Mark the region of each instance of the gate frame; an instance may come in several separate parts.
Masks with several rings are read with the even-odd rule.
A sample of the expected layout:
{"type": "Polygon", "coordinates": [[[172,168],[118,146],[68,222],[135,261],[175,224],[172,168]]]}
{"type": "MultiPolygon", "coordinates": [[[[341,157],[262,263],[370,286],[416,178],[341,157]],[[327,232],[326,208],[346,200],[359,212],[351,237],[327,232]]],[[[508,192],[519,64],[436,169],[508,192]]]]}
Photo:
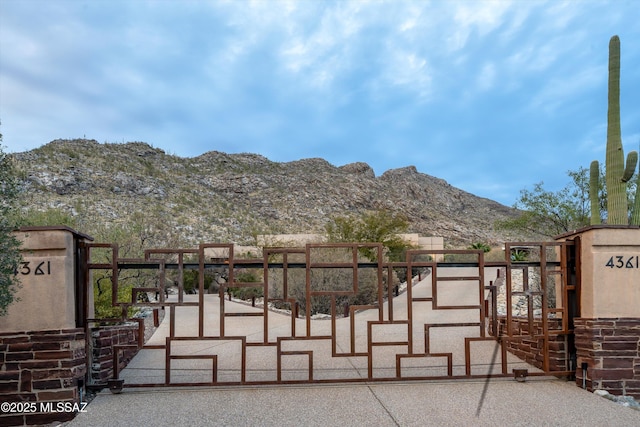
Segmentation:
{"type": "MultiPolygon", "coordinates": [[[[502,366],[499,374],[472,375],[470,364],[470,343],[480,340],[496,340],[504,344],[520,343],[527,339],[543,341],[541,372],[526,372],[530,376],[540,375],[569,376],[575,375],[575,364],[563,370],[551,369],[549,337],[556,335],[565,336],[565,354],[571,350],[573,334],[573,316],[579,312],[580,273],[578,256],[570,256],[576,253],[573,241],[557,242],[518,242],[505,244],[505,261],[486,262],[482,250],[408,250],[405,262],[382,262],[382,244],[376,243],[308,244],[303,248],[263,248],[263,260],[235,258],[233,244],[200,244],[197,249],[148,249],[142,259],[118,258],[118,244],[86,243],[85,286],[93,286],[91,272],[97,270],[112,270],[112,305],[122,307],[121,321],[126,321],[127,308],[136,306],[169,307],[170,319],[170,334],[165,345],[143,346],[138,349],[165,349],[165,383],[124,384],[127,387],[137,387],[288,384],[293,383],[325,383],[413,380],[431,380],[522,376],[522,372],[507,373],[507,345],[501,345],[502,366]],[[290,340],[329,338],[333,343],[332,355],[337,356],[335,345],[335,297],[332,306],[332,336],[325,337],[311,336],[310,297],[326,293],[312,291],[310,285],[310,272],[312,268],[351,268],[354,272],[354,284],[357,292],[357,272],[359,268],[377,268],[378,305],[365,308],[379,308],[378,322],[369,322],[366,354],[355,353],[353,326],[351,335],[352,351],[339,356],[368,356],[368,378],[334,379],[314,379],[312,366],[313,354],[306,351],[310,366],[308,380],[282,381],[281,357],[289,354],[280,345],[281,339],[270,343],[268,333],[269,310],[266,302],[270,301],[268,291],[269,268],[283,268],[306,268],[306,337],[297,335],[293,316],[290,340]],[[478,309],[479,322],[467,325],[456,322],[455,326],[480,326],[480,336],[465,338],[465,375],[452,375],[451,354],[430,354],[426,340],[424,354],[414,352],[412,333],[408,333],[408,342],[387,343],[407,346],[407,354],[396,354],[396,377],[374,377],[371,358],[373,346],[371,326],[375,324],[405,324],[412,331],[412,303],[430,300],[435,309],[478,309]],[[427,268],[431,271],[433,291],[438,286],[438,268],[444,268],[447,263],[436,260],[435,255],[468,254],[477,256],[477,263],[457,263],[461,266],[478,268],[479,276],[455,278],[459,280],[478,280],[480,299],[477,306],[438,306],[437,290],[432,298],[412,298],[412,286],[407,286],[408,320],[394,320],[392,289],[387,285],[388,319],[384,320],[382,305],[384,298],[383,275],[385,270],[390,284],[394,268],[405,268],[408,273],[414,268],[427,268]],[[241,378],[239,382],[217,382],[217,358],[209,356],[204,357],[213,361],[213,377],[211,382],[183,383],[170,383],[171,360],[195,357],[171,355],[171,340],[236,339],[242,342],[241,378]],[[225,313],[224,289],[230,286],[263,286],[265,302],[262,313],[250,314],[264,317],[263,343],[247,343],[245,337],[225,336],[225,317],[247,314],[225,313]],[[229,274],[229,283],[220,287],[220,334],[216,337],[204,336],[204,270],[212,267],[227,267],[229,274]],[[547,274],[541,276],[541,291],[512,291],[512,270],[537,266],[544,272],[548,266],[559,266],[551,273],[560,275],[562,308],[547,309],[547,274]],[[257,345],[277,345],[277,381],[246,381],[246,347],[257,345]],[[160,275],[158,288],[134,288],[131,302],[117,302],[118,271],[124,268],[156,268],[160,275]],[[400,365],[402,358],[425,357],[447,357],[447,376],[402,377],[400,365]],[[533,329],[534,309],[528,304],[529,334],[515,330],[511,304],[514,296],[523,296],[532,302],[534,295],[542,298],[541,332],[533,329]],[[175,308],[179,307],[192,306],[199,309],[198,337],[175,337],[175,308]],[[494,267],[505,270],[507,301],[506,321],[500,326],[497,310],[497,286],[491,281],[487,286],[484,281],[486,268],[494,267]],[[550,248],[561,248],[555,251],[561,261],[548,262],[544,256],[539,262],[514,262],[508,255],[514,246],[538,247],[543,254],[550,248]],[[350,263],[313,263],[310,250],[321,248],[352,248],[353,256],[350,263]],[[199,271],[198,303],[184,302],[183,275],[185,267],[199,271]],[[178,269],[178,302],[165,301],[163,285],[167,269],[178,269]],[[240,283],[234,281],[235,268],[263,268],[263,282],[240,283]],[[111,249],[111,263],[91,263],[91,248],[111,249]],[[226,249],[229,256],[222,262],[205,262],[205,249],[226,249]],[[358,260],[358,250],[365,247],[378,249],[376,262],[364,263],[358,260]],[[159,291],[159,301],[155,303],[137,303],[135,299],[137,292],[159,291]],[[562,315],[561,329],[549,329],[549,312],[562,315]],[[288,261],[288,254],[304,254],[305,261],[303,266],[288,261]],[[177,254],[177,262],[170,262],[153,256],[177,254]],[[283,256],[283,263],[269,263],[269,255],[278,254],[283,256]],[[419,255],[429,255],[435,258],[429,261],[416,262],[411,259],[419,255]],[[185,254],[198,254],[197,263],[185,263],[185,254]],[[577,301],[577,311],[568,309],[567,301],[577,301]]],[[[429,338],[429,327],[444,327],[448,324],[425,325],[425,337],[429,338]]],[[[114,369],[113,380],[120,381],[119,370],[114,369]]],[[[352,317],[356,310],[366,307],[350,307],[349,313],[352,317]]],[[[293,299],[284,301],[293,305],[293,299]]]]}

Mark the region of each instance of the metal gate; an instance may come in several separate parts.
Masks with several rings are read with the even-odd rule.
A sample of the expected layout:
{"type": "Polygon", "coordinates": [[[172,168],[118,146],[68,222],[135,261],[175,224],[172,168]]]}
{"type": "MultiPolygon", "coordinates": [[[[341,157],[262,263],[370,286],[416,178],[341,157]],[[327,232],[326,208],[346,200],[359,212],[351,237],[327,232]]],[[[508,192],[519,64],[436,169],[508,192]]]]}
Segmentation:
{"type": "Polygon", "coordinates": [[[536,375],[574,375],[572,318],[578,314],[579,289],[574,242],[506,243],[504,261],[487,261],[481,250],[409,250],[403,262],[385,262],[381,244],[309,244],[302,248],[264,248],[262,258],[238,257],[232,244],[202,244],[196,249],[148,249],[143,259],[119,258],[117,244],[87,244],[86,287],[98,282],[110,289],[112,306],[117,308],[119,321],[128,320],[133,308],[143,306],[166,311],[164,321],[123,372],[118,372],[118,348],[114,354],[114,378],[132,387],[159,386],[234,385],[454,379],[536,375]],[[244,292],[245,301],[230,298],[244,292]],[[122,296],[124,288],[128,290],[126,300],[122,296]]]}

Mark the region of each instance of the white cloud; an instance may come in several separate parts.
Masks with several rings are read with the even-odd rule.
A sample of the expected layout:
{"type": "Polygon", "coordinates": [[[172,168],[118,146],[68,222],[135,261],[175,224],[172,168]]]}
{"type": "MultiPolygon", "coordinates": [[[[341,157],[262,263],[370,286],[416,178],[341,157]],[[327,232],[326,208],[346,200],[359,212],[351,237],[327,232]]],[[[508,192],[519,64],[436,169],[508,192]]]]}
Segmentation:
{"type": "Polygon", "coordinates": [[[411,16],[402,23],[399,28],[400,31],[403,32],[409,31],[413,29],[417,26],[418,18],[418,16],[411,16]]]}
{"type": "Polygon", "coordinates": [[[402,51],[390,52],[389,62],[386,69],[382,77],[383,81],[402,90],[415,93],[420,100],[426,100],[430,95],[432,91],[432,76],[426,59],[413,52],[402,51]]]}
{"type": "Polygon", "coordinates": [[[282,61],[282,67],[302,80],[306,79],[313,86],[317,88],[328,88],[337,77],[352,70],[351,56],[358,43],[357,36],[362,27],[359,3],[353,2],[326,8],[321,11],[322,15],[317,26],[309,25],[309,27],[300,22],[289,27],[287,36],[279,50],[279,56],[282,61]]]}
{"type": "Polygon", "coordinates": [[[518,7],[511,9],[509,19],[505,19],[504,26],[499,35],[499,39],[503,44],[509,42],[515,38],[521,31],[525,29],[527,20],[531,19],[531,15],[535,9],[535,3],[531,2],[532,3],[519,2],[518,7]],[[534,7],[526,7],[530,5],[534,6],[534,7]]]}
{"type": "Polygon", "coordinates": [[[553,41],[542,44],[538,42],[531,42],[519,47],[518,51],[509,56],[506,60],[505,63],[512,73],[522,76],[526,74],[535,73],[539,73],[547,70],[556,60],[564,49],[558,45],[558,40],[551,40],[553,41]]]}
{"type": "MultiPolygon", "coordinates": [[[[632,94],[637,58],[638,22],[629,3],[592,0],[588,2],[443,0],[259,1],[172,2],[146,1],[76,2],[49,0],[32,9],[28,2],[4,1],[0,18],[0,94],[5,142],[38,145],[57,137],[86,136],[112,140],[136,138],[170,146],[181,140],[210,145],[192,149],[192,155],[212,148],[212,141],[223,141],[218,148],[231,147],[239,151],[258,150],[283,159],[296,143],[296,156],[328,156],[338,145],[353,145],[351,161],[367,160],[370,150],[364,149],[382,141],[388,149],[420,152],[428,142],[430,155],[415,154],[432,169],[425,171],[443,177],[465,174],[452,170],[449,154],[453,145],[477,164],[484,153],[469,151],[478,139],[491,141],[492,154],[500,154],[499,164],[511,164],[514,138],[540,147],[540,155],[568,158],[557,151],[571,145],[571,161],[583,165],[602,154],[601,126],[606,125],[606,115],[587,110],[606,107],[606,41],[611,34],[619,33],[623,41],[623,76],[632,94]]],[[[622,112],[625,151],[637,147],[639,112],[629,100],[622,112]]],[[[539,180],[540,168],[533,168],[536,158],[516,172],[500,167],[501,179],[510,174],[524,181],[510,183],[510,188],[539,180]]],[[[509,199],[508,194],[486,182],[473,188],[509,199]]],[[[372,155],[382,165],[394,158],[394,166],[403,166],[401,155],[372,155]]]]}
{"type": "Polygon", "coordinates": [[[548,29],[552,29],[554,32],[561,31],[567,28],[580,12],[583,9],[577,5],[575,1],[568,1],[553,1],[547,4],[549,5],[543,9],[545,13],[542,20],[542,25],[548,29]]]}
{"type": "Polygon", "coordinates": [[[512,6],[511,2],[504,0],[497,0],[495,1],[457,2],[455,8],[452,27],[453,31],[449,37],[450,48],[454,50],[462,49],[465,46],[470,35],[475,30],[480,37],[485,36],[503,24],[503,17],[512,6]]]}
{"type": "Polygon", "coordinates": [[[550,114],[565,103],[570,103],[578,94],[586,92],[595,87],[603,83],[603,77],[606,73],[602,66],[593,66],[583,69],[576,73],[555,76],[548,79],[545,84],[532,99],[529,108],[534,109],[541,109],[550,114]]]}

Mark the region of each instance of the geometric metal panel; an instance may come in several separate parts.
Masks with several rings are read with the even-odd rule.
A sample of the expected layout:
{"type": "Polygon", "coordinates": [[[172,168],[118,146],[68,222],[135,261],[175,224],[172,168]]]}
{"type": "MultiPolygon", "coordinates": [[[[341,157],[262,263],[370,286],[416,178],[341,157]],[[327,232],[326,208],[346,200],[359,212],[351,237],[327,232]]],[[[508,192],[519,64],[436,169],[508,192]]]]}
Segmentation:
{"type": "Polygon", "coordinates": [[[143,306],[167,310],[164,322],[124,371],[115,373],[129,386],[228,385],[415,380],[502,377],[527,369],[528,375],[572,375],[571,356],[573,303],[580,286],[574,278],[571,254],[573,242],[506,243],[504,261],[487,263],[481,250],[408,250],[403,262],[385,262],[382,244],[372,243],[307,244],[304,248],[264,248],[262,259],[236,257],[233,244],[201,244],[197,249],[148,249],[143,259],[119,258],[117,244],[87,244],[86,287],[98,279],[112,291],[112,305],[118,309],[120,321],[127,321],[132,308],[143,306]],[[256,306],[229,298],[228,288],[245,288],[263,296],[256,306]],[[206,276],[221,278],[217,294],[205,293],[206,276]],[[197,275],[195,294],[188,293],[187,279],[197,275]],[[127,301],[117,295],[124,286],[133,289],[127,301]],[[178,291],[172,295],[164,294],[167,282],[173,284],[178,291]],[[407,287],[398,284],[397,275],[407,277],[407,287]],[[258,281],[246,281],[248,271],[258,281]]]}

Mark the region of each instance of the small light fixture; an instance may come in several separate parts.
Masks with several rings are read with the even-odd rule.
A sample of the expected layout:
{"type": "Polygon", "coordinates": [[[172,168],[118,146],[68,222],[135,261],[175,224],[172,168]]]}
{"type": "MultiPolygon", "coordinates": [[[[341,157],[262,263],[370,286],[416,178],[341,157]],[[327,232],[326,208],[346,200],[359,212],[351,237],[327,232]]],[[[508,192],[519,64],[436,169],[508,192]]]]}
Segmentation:
{"type": "Polygon", "coordinates": [[[514,377],[516,381],[521,382],[525,382],[528,375],[528,369],[513,369],[514,377]]]}

